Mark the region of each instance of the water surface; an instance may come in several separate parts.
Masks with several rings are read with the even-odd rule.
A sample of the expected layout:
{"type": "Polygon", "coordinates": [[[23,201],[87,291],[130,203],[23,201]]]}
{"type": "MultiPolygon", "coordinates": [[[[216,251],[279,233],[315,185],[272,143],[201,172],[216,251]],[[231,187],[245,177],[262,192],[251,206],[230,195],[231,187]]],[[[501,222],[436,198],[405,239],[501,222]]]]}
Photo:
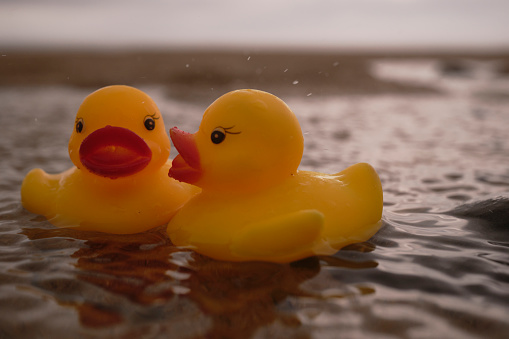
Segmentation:
{"type": "MultiPolygon", "coordinates": [[[[59,86],[3,86],[0,90],[0,338],[133,338],[248,338],[505,338],[508,332],[509,302],[509,144],[506,132],[509,125],[509,81],[495,74],[493,62],[469,64],[468,72],[445,76],[436,60],[382,60],[372,64],[372,74],[378,78],[436,87],[436,92],[374,95],[369,93],[352,95],[288,95],[283,98],[297,114],[305,136],[305,152],[300,169],[335,173],[356,162],[370,162],[379,172],[384,188],[384,226],[371,240],[345,248],[332,256],[315,257],[289,264],[219,262],[172,246],[162,227],[137,235],[120,236],[55,228],[42,218],[22,209],[18,192],[23,177],[31,168],[40,167],[49,172],[60,172],[71,166],[66,147],[78,105],[94,88],[59,86]]],[[[191,132],[196,130],[207,102],[180,99],[160,85],[140,86],[158,103],[168,128],[176,125],[191,132]]]]}

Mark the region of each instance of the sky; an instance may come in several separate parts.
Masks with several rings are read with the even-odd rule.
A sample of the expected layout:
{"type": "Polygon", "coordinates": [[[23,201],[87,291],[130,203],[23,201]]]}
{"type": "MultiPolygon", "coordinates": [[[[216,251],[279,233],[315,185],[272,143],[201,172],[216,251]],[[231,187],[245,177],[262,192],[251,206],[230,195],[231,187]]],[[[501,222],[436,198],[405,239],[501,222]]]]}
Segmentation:
{"type": "Polygon", "coordinates": [[[361,49],[456,49],[460,48],[473,49],[509,50],[509,0],[259,0],[253,1],[231,0],[86,0],[0,0],[0,48],[161,48],[190,47],[207,48],[240,47],[361,49]]]}

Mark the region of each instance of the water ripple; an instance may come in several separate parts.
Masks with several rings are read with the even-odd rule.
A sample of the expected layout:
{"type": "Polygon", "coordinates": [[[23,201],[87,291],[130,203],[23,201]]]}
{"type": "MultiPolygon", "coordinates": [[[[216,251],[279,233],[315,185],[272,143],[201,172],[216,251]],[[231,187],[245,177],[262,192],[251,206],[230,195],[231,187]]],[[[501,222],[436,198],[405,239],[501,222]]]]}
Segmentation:
{"type": "MultiPolygon", "coordinates": [[[[383,228],[369,241],[348,246],[334,255],[310,258],[289,264],[220,262],[173,246],[167,238],[164,226],[139,234],[122,236],[55,228],[43,218],[24,211],[19,201],[19,184],[29,168],[40,167],[56,173],[70,166],[66,147],[69,125],[73,125],[73,112],[88,90],[63,88],[0,89],[0,156],[4,157],[0,165],[0,321],[0,337],[149,338],[251,337],[346,338],[503,338],[509,330],[507,291],[509,284],[509,203],[507,177],[508,147],[497,136],[505,137],[509,114],[506,106],[482,103],[484,118],[473,125],[469,111],[482,104],[453,97],[369,97],[289,98],[288,103],[297,113],[305,133],[306,149],[301,168],[333,173],[354,162],[366,161],[374,164],[380,174],[384,190],[383,228]],[[37,120],[31,119],[18,131],[18,121],[1,114],[14,108],[26,116],[34,102],[39,109],[37,120]]],[[[151,88],[155,100],[164,108],[165,120],[184,124],[183,128],[192,130],[197,127],[203,107],[173,99],[159,88],[151,88]]]]}

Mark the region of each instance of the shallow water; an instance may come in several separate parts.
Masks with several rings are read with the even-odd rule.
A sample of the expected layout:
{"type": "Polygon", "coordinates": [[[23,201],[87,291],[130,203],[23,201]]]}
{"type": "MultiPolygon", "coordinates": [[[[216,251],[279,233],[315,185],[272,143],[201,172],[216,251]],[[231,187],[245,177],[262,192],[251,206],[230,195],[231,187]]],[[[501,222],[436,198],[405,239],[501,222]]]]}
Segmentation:
{"type": "MultiPolygon", "coordinates": [[[[348,247],[329,257],[316,257],[289,264],[219,262],[171,246],[163,227],[141,234],[124,236],[56,229],[43,218],[24,211],[19,202],[19,186],[26,172],[37,166],[54,173],[68,168],[67,143],[79,103],[93,90],[64,87],[0,87],[0,329],[0,338],[93,338],[129,337],[152,338],[246,337],[261,338],[505,338],[509,330],[509,143],[506,132],[509,125],[509,80],[495,77],[490,64],[475,64],[470,74],[446,78],[438,72],[434,60],[414,62],[382,61],[373,65],[373,71],[379,78],[435,85],[441,94],[414,95],[290,96],[283,98],[297,114],[305,134],[306,149],[300,168],[334,173],[356,162],[370,162],[379,172],[384,188],[384,226],[370,241],[348,247]]],[[[140,86],[159,104],[167,129],[175,125],[190,132],[196,130],[207,103],[181,101],[161,86],[140,86]]]]}

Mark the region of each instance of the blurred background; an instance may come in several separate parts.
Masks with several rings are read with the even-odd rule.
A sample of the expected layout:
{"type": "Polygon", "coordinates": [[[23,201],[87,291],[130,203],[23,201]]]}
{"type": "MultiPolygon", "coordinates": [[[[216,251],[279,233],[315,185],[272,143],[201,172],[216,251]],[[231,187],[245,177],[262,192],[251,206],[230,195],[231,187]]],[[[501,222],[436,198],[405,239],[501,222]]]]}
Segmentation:
{"type": "MultiPolygon", "coordinates": [[[[121,83],[136,86],[151,84],[164,85],[172,96],[192,100],[211,100],[226,91],[243,87],[261,88],[277,95],[335,95],[367,93],[436,92],[432,87],[415,79],[405,84],[380,78],[372,62],[393,58],[440,60],[435,65],[440,72],[459,74],[472,73],[471,65],[463,59],[495,61],[488,66],[495,69],[495,73],[504,75],[508,73],[509,32],[507,19],[509,1],[501,0],[329,0],[318,1],[262,0],[247,2],[230,0],[150,1],[72,1],[54,0],[30,1],[0,0],[0,85],[58,85],[96,88],[102,86],[121,83]]],[[[421,75],[423,69],[415,68],[416,74],[421,75]]]]}
{"type": "Polygon", "coordinates": [[[45,49],[92,48],[107,49],[126,48],[130,49],[151,48],[292,48],[305,49],[314,48],[338,50],[351,49],[376,50],[380,49],[401,50],[481,50],[498,51],[509,48],[509,33],[507,17],[509,10],[509,2],[502,0],[279,0],[236,1],[232,0],[209,1],[205,0],[154,0],[149,2],[132,0],[86,1],[44,0],[1,0],[0,5],[0,44],[1,48],[45,49]]]}

